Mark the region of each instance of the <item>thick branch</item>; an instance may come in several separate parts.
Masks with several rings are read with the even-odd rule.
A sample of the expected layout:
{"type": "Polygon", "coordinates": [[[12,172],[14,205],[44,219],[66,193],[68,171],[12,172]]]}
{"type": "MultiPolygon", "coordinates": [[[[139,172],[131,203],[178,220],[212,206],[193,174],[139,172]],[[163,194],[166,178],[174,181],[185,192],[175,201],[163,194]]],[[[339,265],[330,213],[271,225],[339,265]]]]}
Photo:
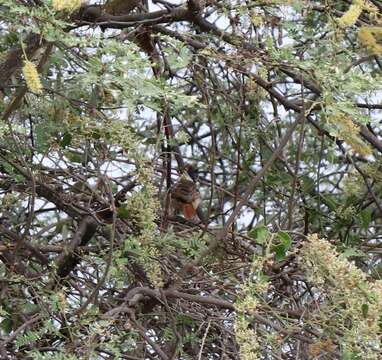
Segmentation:
{"type": "Polygon", "coordinates": [[[73,270],[80,260],[79,255],[75,252],[79,246],[83,246],[87,244],[96,232],[98,225],[96,221],[93,217],[89,216],[85,216],[80,223],[78,227],[77,231],[74,235],[71,241],[65,250],[58,258],[56,262],[57,264],[57,276],[62,279],[68,275],[73,270]]]}

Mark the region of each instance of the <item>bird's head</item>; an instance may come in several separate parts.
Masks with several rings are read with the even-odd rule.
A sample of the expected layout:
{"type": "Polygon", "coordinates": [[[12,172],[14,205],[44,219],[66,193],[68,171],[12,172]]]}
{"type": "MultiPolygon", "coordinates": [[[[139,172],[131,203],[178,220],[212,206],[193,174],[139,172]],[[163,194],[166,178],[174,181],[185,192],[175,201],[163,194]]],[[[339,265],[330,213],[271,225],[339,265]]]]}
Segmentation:
{"type": "Polygon", "coordinates": [[[196,165],[197,164],[191,163],[190,164],[186,164],[184,167],[183,175],[191,180],[195,182],[198,178],[198,171],[196,165]]]}

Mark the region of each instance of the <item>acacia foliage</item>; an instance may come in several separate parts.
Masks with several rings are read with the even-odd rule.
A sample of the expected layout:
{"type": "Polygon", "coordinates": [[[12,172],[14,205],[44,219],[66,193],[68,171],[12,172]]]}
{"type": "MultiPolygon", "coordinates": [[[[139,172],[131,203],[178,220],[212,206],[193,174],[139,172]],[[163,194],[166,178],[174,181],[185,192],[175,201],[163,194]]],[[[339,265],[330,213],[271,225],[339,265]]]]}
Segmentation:
{"type": "Polygon", "coordinates": [[[379,279],[381,264],[381,136],[380,132],[382,1],[241,1],[190,0],[181,2],[151,1],[121,8],[112,4],[83,4],[75,0],[1,0],[0,107],[0,359],[378,359],[380,355],[382,287],[379,279]],[[197,183],[203,199],[197,220],[189,222],[171,210],[169,191],[187,163],[195,163],[200,174],[197,183]]]}

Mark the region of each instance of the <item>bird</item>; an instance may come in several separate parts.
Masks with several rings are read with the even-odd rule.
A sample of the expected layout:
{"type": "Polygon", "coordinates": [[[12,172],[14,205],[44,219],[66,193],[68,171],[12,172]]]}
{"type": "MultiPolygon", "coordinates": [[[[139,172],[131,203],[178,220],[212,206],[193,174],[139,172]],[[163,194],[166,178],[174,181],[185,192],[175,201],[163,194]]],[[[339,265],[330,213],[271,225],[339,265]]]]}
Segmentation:
{"type": "Polygon", "coordinates": [[[171,198],[171,202],[173,209],[177,212],[182,212],[185,219],[190,220],[194,218],[197,214],[197,210],[201,202],[201,196],[195,182],[197,177],[197,171],[195,167],[191,164],[187,164],[184,169],[183,173],[177,182],[172,186],[170,190],[171,198]]]}
{"type": "Polygon", "coordinates": [[[137,7],[141,4],[141,0],[108,0],[104,6],[104,8],[105,12],[111,15],[115,15],[115,16],[128,14],[137,7]]]}

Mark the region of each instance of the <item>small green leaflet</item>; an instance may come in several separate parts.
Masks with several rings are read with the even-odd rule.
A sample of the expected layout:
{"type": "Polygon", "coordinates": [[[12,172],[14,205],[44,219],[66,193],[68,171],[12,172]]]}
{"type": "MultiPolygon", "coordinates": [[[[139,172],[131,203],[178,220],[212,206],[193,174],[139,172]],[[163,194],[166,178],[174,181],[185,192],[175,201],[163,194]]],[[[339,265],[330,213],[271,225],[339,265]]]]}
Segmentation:
{"type": "Polygon", "coordinates": [[[283,231],[279,231],[276,235],[280,242],[272,247],[272,250],[275,254],[276,261],[279,261],[285,258],[287,252],[291,246],[292,242],[292,240],[289,235],[289,234],[283,231]]]}
{"type": "Polygon", "coordinates": [[[352,257],[365,257],[367,254],[360,250],[352,248],[348,248],[340,255],[341,257],[346,259],[352,257]]]}
{"type": "Polygon", "coordinates": [[[117,217],[121,219],[127,219],[129,215],[129,212],[126,206],[122,206],[118,208],[117,209],[117,217]]]}
{"type": "Polygon", "coordinates": [[[268,228],[264,225],[260,225],[249,231],[248,236],[254,239],[256,242],[257,243],[261,245],[264,244],[268,236],[269,232],[268,228]]]}
{"type": "Polygon", "coordinates": [[[369,307],[368,304],[362,304],[361,308],[363,317],[366,319],[368,316],[369,307]]]}

